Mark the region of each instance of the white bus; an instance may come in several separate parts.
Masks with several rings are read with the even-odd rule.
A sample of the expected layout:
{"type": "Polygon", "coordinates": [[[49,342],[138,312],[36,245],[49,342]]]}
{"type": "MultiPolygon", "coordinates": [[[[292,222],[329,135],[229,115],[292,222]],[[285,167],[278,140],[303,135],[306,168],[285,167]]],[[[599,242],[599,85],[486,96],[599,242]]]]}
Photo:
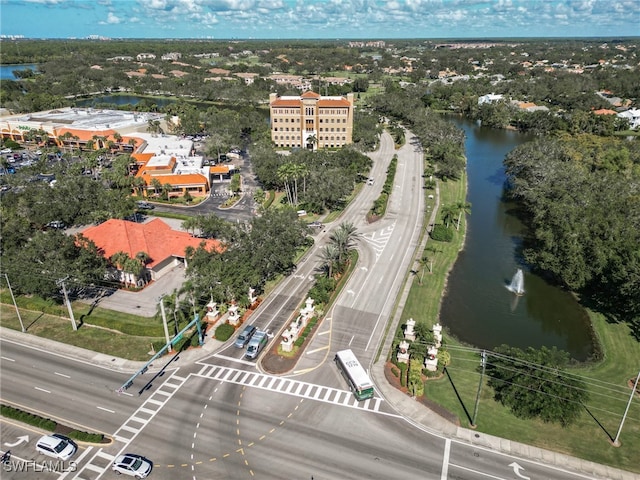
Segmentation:
{"type": "Polygon", "coordinates": [[[374,386],[368,375],[351,350],[347,349],[336,353],[334,360],[339,369],[347,381],[351,390],[359,401],[373,397],[374,393],[374,386]]]}

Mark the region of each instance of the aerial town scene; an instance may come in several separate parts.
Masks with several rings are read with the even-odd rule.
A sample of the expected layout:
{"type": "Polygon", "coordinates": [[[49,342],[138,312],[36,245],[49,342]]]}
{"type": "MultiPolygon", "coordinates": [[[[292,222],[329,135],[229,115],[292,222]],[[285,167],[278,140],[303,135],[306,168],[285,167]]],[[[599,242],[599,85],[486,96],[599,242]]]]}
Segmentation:
{"type": "Polygon", "coordinates": [[[640,480],[640,3],[632,0],[307,0],[156,0],[152,1],[0,0],[0,479],[102,480],[120,476],[164,480],[261,479],[640,480]]]}

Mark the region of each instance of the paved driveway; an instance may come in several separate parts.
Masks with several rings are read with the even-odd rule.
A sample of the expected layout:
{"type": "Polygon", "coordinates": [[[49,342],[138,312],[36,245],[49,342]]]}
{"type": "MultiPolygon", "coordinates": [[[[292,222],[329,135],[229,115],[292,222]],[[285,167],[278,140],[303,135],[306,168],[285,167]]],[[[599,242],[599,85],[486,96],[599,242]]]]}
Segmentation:
{"type": "Polygon", "coordinates": [[[185,280],[185,272],[184,265],[181,264],[164,275],[158,280],[148,285],[142,290],[138,292],[134,292],[122,290],[118,290],[111,294],[102,298],[98,301],[97,306],[108,309],[141,316],[146,317],[153,317],[159,310],[159,301],[162,295],[166,294],[170,294],[175,290],[180,288],[185,280]]]}

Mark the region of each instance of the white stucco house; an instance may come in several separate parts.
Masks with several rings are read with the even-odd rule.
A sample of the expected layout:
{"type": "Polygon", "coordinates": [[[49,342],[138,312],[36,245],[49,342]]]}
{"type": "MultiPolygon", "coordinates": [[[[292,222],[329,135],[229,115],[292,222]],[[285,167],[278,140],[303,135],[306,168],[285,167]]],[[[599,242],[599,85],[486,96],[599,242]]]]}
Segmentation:
{"type": "Polygon", "coordinates": [[[617,114],[618,117],[628,119],[631,129],[636,129],[640,127],[640,109],[636,108],[631,108],[631,109],[621,112],[617,114]]]}

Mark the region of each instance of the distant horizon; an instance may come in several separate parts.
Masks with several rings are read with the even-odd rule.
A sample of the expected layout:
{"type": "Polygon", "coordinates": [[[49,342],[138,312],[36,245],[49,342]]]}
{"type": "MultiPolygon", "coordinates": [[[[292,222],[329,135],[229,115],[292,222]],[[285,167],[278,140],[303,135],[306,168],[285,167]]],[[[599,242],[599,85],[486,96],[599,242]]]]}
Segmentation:
{"type": "Polygon", "coordinates": [[[1,0],[0,35],[35,40],[81,40],[90,37],[123,40],[145,39],[250,41],[271,40],[354,40],[377,39],[386,40],[499,39],[640,38],[640,0],[317,0],[1,0]]]}
{"type": "Polygon", "coordinates": [[[640,39],[640,35],[616,36],[593,36],[537,37],[533,36],[529,37],[419,37],[359,37],[315,38],[225,38],[187,37],[102,37],[98,38],[82,37],[21,37],[0,35],[0,40],[51,41],[65,41],[69,40],[80,41],[109,41],[113,40],[122,41],[219,41],[231,42],[290,41],[316,41],[329,42],[352,41],[374,42],[381,41],[387,42],[396,41],[441,41],[465,43],[482,42],[502,42],[506,41],[539,40],[549,41],[560,40],[583,40],[587,41],[600,40],[611,41],[640,39]]]}

